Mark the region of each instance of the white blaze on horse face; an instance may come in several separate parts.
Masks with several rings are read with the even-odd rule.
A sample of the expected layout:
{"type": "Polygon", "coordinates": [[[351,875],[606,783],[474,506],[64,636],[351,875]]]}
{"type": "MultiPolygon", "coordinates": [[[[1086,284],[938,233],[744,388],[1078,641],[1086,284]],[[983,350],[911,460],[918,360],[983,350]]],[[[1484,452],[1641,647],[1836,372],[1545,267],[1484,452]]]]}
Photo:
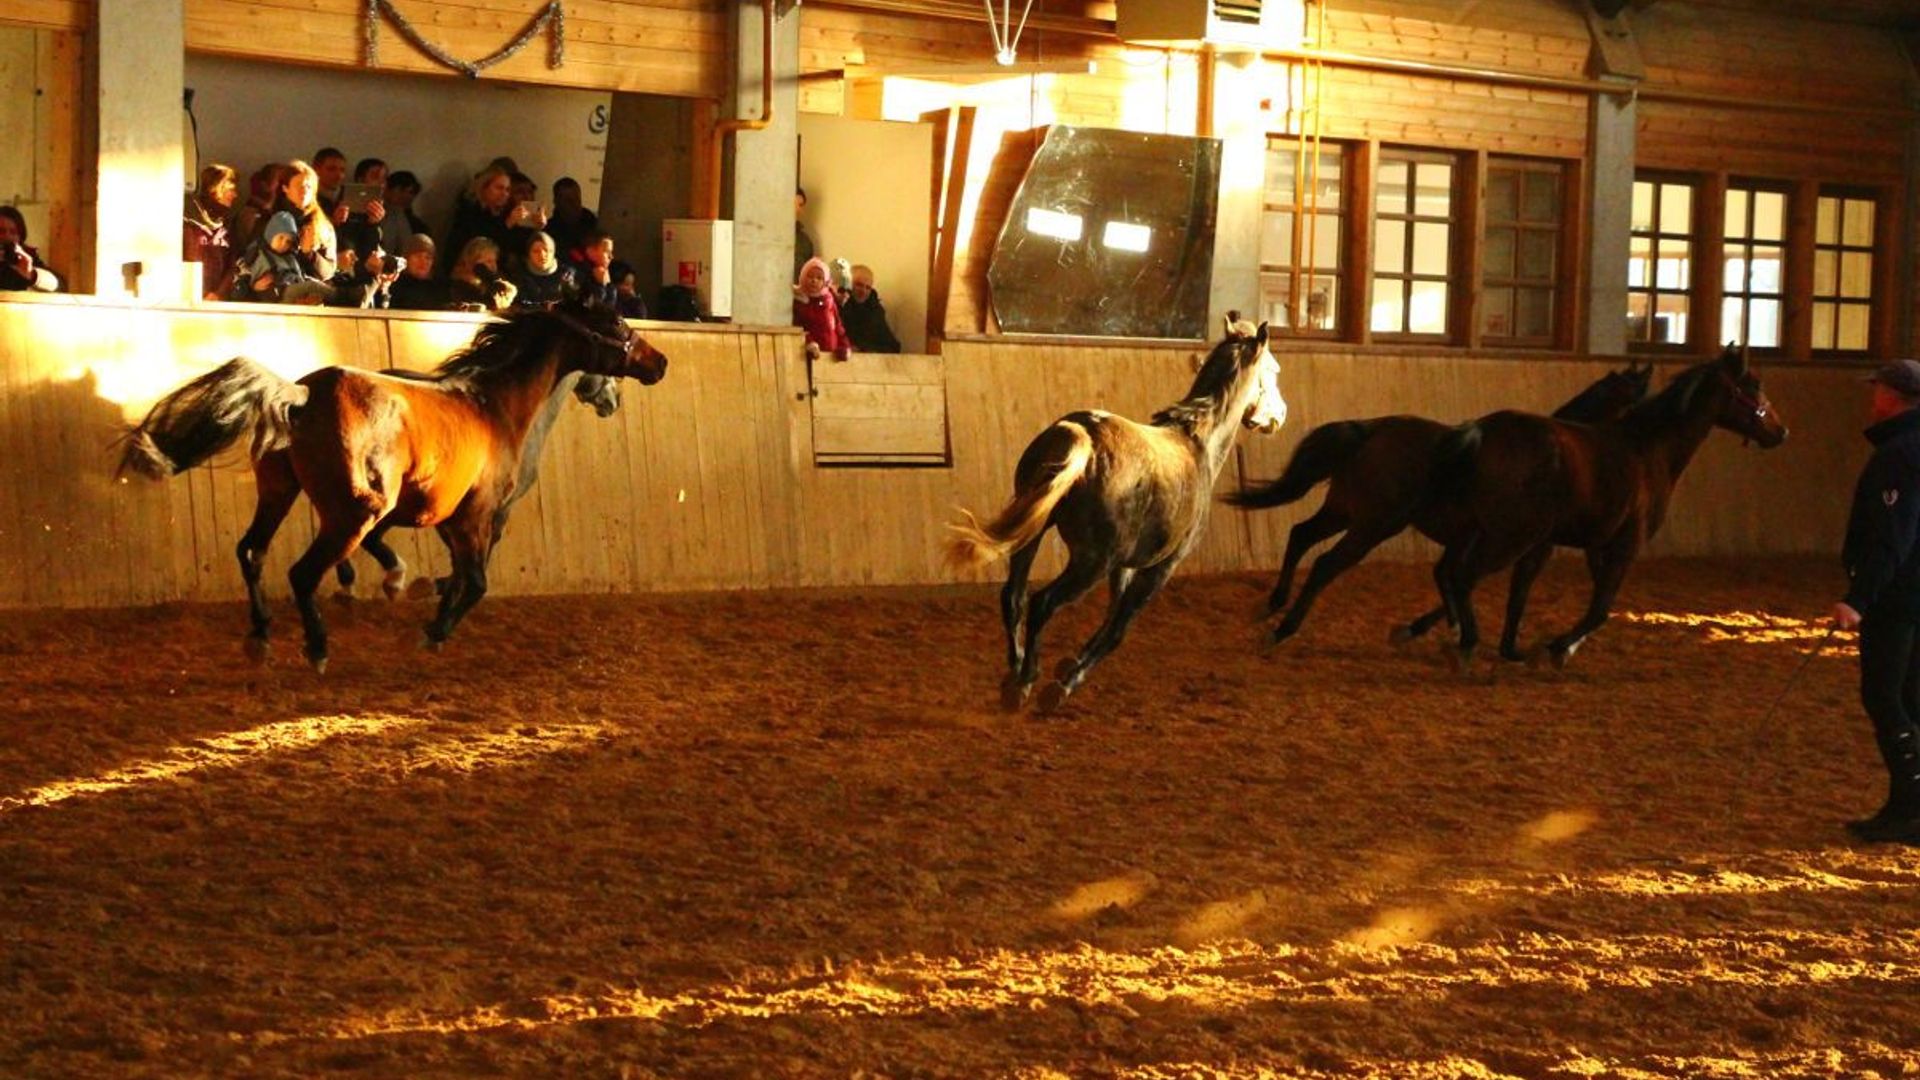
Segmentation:
{"type": "Polygon", "coordinates": [[[1245,415],[1244,424],[1265,434],[1277,432],[1286,421],[1288,408],[1278,384],[1280,364],[1264,344],[1256,361],[1255,396],[1245,415]]]}

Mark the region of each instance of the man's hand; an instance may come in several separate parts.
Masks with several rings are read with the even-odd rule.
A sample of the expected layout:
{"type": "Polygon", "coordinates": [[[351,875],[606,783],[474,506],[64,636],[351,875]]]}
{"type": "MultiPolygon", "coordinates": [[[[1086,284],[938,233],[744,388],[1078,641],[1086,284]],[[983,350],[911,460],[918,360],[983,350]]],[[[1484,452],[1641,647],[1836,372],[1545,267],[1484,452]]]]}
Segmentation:
{"type": "Polygon", "coordinates": [[[366,208],[366,214],[368,222],[376,225],[382,222],[385,216],[384,204],[376,199],[367,201],[366,208]]]}
{"type": "Polygon", "coordinates": [[[1831,611],[1831,619],[1837,630],[1854,630],[1859,626],[1862,618],[1859,612],[1844,602],[1835,603],[1831,611]]]}
{"type": "Polygon", "coordinates": [[[14,257],[9,266],[15,273],[29,281],[34,279],[34,265],[31,256],[24,250],[16,248],[14,257]]]}
{"type": "Polygon", "coordinates": [[[345,223],[349,216],[349,211],[344,199],[340,203],[336,204],[332,214],[332,221],[337,225],[345,223]]]}

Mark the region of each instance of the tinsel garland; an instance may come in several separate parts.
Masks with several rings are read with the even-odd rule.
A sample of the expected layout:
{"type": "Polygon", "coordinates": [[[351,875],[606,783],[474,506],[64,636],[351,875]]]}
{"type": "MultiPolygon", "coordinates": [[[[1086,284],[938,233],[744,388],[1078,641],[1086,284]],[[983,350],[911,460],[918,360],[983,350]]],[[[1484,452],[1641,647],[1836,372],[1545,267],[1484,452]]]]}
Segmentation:
{"type": "Polygon", "coordinates": [[[426,39],[394,5],[393,0],[366,0],[364,24],[364,49],[366,66],[378,66],[377,31],[382,14],[420,51],[441,64],[474,78],[483,70],[516,55],[544,29],[551,28],[549,68],[560,68],[564,62],[564,10],[562,0],[550,0],[532,19],[519,35],[493,54],[472,62],[463,61],[426,39]]]}

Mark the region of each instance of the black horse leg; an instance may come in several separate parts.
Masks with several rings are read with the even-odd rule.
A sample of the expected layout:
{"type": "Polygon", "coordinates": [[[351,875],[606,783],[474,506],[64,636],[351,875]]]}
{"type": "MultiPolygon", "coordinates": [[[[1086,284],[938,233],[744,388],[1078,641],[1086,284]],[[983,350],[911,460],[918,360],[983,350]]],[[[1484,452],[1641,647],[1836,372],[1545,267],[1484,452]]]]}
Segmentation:
{"type": "MultiPolygon", "coordinates": [[[[404,562],[384,539],[392,527],[384,522],[378,525],[360,542],[360,548],[373,558],[383,571],[382,590],[389,599],[397,599],[405,586],[406,567],[404,562]]],[[[335,569],[341,593],[349,594],[356,578],[351,559],[343,559],[335,569]]]]}
{"type": "Polygon", "coordinates": [[[1046,624],[1057,610],[1077,600],[1093,587],[1103,575],[1109,558],[1105,551],[1096,556],[1086,548],[1070,551],[1067,565],[1060,575],[1032,595],[1026,621],[1025,652],[1019,674],[1019,685],[1029,690],[1038,677],[1040,635],[1046,624]]]}
{"type": "Polygon", "coordinates": [[[1530,589],[1552,554],[1552,544],[1544,543],[1530,550],[1517,561],[1511,570],[1505,621],[1499,648],[1500,658],[1510,661],[1521,661],[1527,658],[1517,648],[1517,641],[1530,589]]]}
{"type": "Polygon", "coordinates": [[[1032,565],[1040,548],[1041,542],[1037,539],[1012,553],[1009,560],[1009,575],[1001,591],[1001,610],[1007,645],[1007,672],[1002,687],[1002,705],[1009,711],[1017,709],[1024,701],[1031,684],[1022,682],[1023,663],[1026,651],[1025,624],[1028,608],[1028,583],[1032,565]]]}
{"type": "Polygon", "coordinates": [[[429,647],[437,647],[446,641],[462,618],[485,594],[488,587],[487,572],[491,549],[491,526],[486,527],[484,532],[468,522],[450,523],[441,526],[439,531],[449,550],[453,567],[452,578],[442,597],[438,612],[425,631],[429,647]]]}
{"type": "Polygon", "coordinates": [[[1396,626],[1389,632],[1389,643],[1396,646],[1404,645],[1424,635],[1443,620],[1458,623],[1451,614],[1447,599],[1450,579],[1460,553],[1458,548],[1448,547],[1434,566],[1432,573],[1436,589],[1442,599],[1439,605],[1417,617],[1405,626],[1396,626]]]}
{"type": "Polygon", "coordinates": [[[1135,572],[1115,572],[1116,588],[1107,617],[1075,657],[1057,672],[1058,681],[1043,690],[1038,708],[1043,712],[1051,712],[1082,684],[1095,666],[1121,644],[1131,622],[1169,579],[1179,560],[1171,559],[1152,567],[1135,572]]]}
{"type": "Polygon", "coordinates": [[[352,553],[359,541],[372,527],[379,514],[356,503],[350,503],[331,518],[323,512],[319,533],[306,552],[289,569],[289,579],[306,633],[306,656],[317,672],[324,673],[328,662],[327,635],[314,595],[327,572],[352,553]]]}
{"type": "Polygon", "coordinates": [[[301,492],[290,462],[284,453],[270,453],[255,463],[257,501],[256,510],[249,527],[237,545],[236,553],[248,593],[251,627],[246,646],[250,656],[257,660],[265,659],[271,617],[260,586],[263,554],[301,492]]]}
{"type": "Polygon", "coordinates": [[[1286,608],[1291,594],[1292,580],[1299,564],[1312,548],[1329,537],[1348,528],[1348,518],[1324,505],[1314,515],[1298,523],[1290,530],[1288,544],[1276,583],[1267,601],[1267,616],[1278,614],[1286,608]]]}
{"type": "Polygon", "coordinates": [[[1278,644],[1296,634],[1318,595],[1337,577],[1357,564],[1379,544],[1399,532],[1405,526],[1402,521],[1386,526],[1357,526],[1351,529],[1328,551],[1316,559],[1300,592],[1270,637],[1270,644],[1278,644]]]}
{"type": "Polygon", "coordinates": [[[1587,558],[1593,589],[1586,613],[1572,629],[1548,643],[1548,656],[1556,667],[1563,667],[1588,636],[1607,621],[1612,603],[1637,553],[1638,537],[1630,534],[1601,547],[1587,550],[1587,558]]]}

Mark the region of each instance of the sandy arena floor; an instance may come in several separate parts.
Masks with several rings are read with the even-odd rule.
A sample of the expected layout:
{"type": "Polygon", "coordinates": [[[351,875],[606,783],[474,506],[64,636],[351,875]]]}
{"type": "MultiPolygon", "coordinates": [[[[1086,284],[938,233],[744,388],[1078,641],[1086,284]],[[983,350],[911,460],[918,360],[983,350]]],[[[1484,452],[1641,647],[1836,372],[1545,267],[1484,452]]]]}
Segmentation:
{"type": "MultiPolygon", "coordinates": [[[[334,667],[321,679],[299,662],[292,611],[283,607],[274,665],[245,663],[238,580],[232,604],[102,612],[8,613],[0,630],[0,1076],[737,1077],[1816,1077],[1920,1074],[1920,850],[1851,847],[1838,823],[1878,804],[1882,777],[1854,697],[1851,646],[1814,659],[1776,716],[1763,715],[1821,629],[1806,625],[1840,584],[1831,561],[1647,562],[1630,579],[1618,614],[1563,674],[1519,668],[1452,677],[1431,646],[1396,654],[1382,643],[1389,620],[1427,605],[1422,568],[1368,565],[1333,588],[1302,637],[1269,661],[1252,654],[1247,615],[1268,584],[1252,577],[1177,580],[1064,713],[1050,721],[998,713],[999,626],[989,589],[487,600],[440,656],[415,650],[425,601],[334,606],[334,667]]],[[[1562,556],[1541,586],[1533,626],[1567,623],[1584,597],[1577,559],[1562,556]]],[[[1048,660],[1090,630],[1096,604],[1057,621],[1048,660]]]]}

